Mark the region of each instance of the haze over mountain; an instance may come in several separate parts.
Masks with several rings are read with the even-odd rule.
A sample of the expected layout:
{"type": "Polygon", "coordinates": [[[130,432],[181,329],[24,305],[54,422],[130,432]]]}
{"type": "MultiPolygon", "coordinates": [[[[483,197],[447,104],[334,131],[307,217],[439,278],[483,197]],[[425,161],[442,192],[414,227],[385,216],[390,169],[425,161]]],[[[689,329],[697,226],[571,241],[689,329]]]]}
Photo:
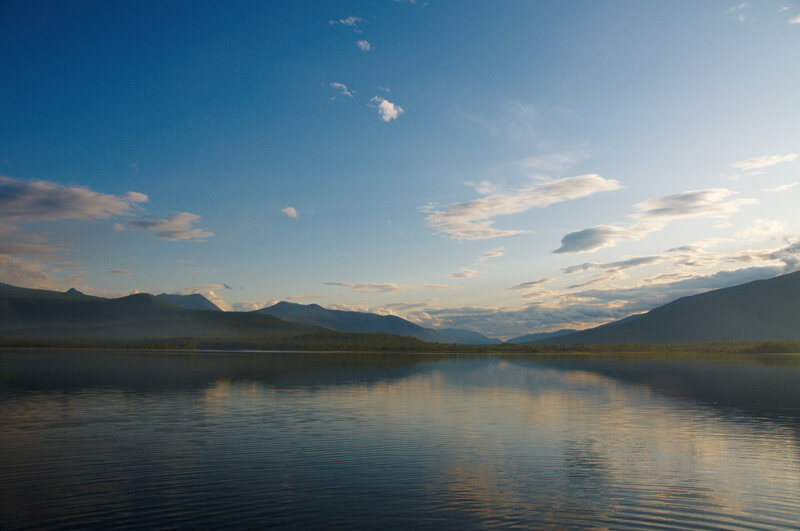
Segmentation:
{"type": "Polygon", "coordinates": [[[692,296],[683,297],[645,313],[591,329],[554,337],[540,338],[528,343],[571,344],[671,343],[690,343],[732,341],[800,340],[800,271],[765,280],[759,280],[731,287],[719,289],[692,296]]]}
{"type": "Polygon", "coordinates": [[[578,330],[572,329],[562,329],[551,332],[543,332],[527,334],[506,340],[506,343],[515,344],[527,344],[534,343],[541,340],[562,336],[576,332],[578,330]]]}
{"type": "Polygon", "coordinates": [[[315,325],[341,332],[382,333],[410,336],[424,341],[445,343],[484,345],[503,343],[499,340],[487,337],[477,332],[452,328],[440,329],[426,328],[396,316],[352,311],[333,310],[324,308],[316,304],[305,305],[283,301],[255,312],[274,316],[292,322],[315,325]]]}

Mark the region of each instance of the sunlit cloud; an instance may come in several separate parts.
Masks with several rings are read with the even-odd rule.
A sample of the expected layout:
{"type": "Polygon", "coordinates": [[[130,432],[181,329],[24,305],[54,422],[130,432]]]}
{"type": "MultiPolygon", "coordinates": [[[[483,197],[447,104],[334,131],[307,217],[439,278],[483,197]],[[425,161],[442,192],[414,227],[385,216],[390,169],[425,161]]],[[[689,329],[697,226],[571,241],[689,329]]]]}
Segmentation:
{"type": "Polygon", "coordinates": [[[325,285],[345,287],[355,292],[366,293],[383,293],[402,292],[418,290],[445,290],[460,289],[464,287],[459,286],[436,284],[407,284],[387,283],[365,282],[352,283],[350,282],[325,282],[325,285]]]}
{"type": "Polygon", "coordinates": [[[381,97],[375,96],[370,100],[370,104],[377,109],[381,120],[385,122],[390,122],[390,121],[398,118],[401,114],[405,112],[403,108],[381,97]]]}
{"type": "Polygon", "coordinates": [[[800,24],[800,14],[789,19],[788,22],[789,24],[796,25],[800,24]]]}
{"type": "Polygon", "coordinates": [[[596,174],[590,174],[554,180],[525,188],[513,194],[497,194],[468,202],[452,204],[440,209],[430,206],[425,209],[427,222],[439,232],[453,239],[467,240],[486,239],[521,234],[524,230],[512,229],[498,229],[493,227],[494,217],[519,213],[535,208],[542,208],[556,203],[588,196],[598,192],[620,189],[619,181],[606,179],[596,174]]]}
{"type": "Polygon", "coordinates": [[[797,186],[799,184],[796,182],[792,183],[790,183],[781,185],[771,188],[764,189],[764,191],[769,192],[781,192],[786,191],[797,186]]]}
{"type": "Polygon", "coordinates": [[[630,216],[638,220],[627,227],[608,225],[597,226],[567,234],[562,238],[561,245],[554,253],[592,252],[605,247],[611,247],[624,240],[639,240],[651,233],[662,229],[674,220],[698,217],[725,218],[740,211],[743,206],[756,203],[756,199],[729,199],[735,192],[722,188],[689,191],[677,194],[650,199],[633,206],[638,211],[630,216]]]}
{"type": "MultiPolygon", "coordinates": [[[[173,241],[185,240],[192,241],[203,241],[213,236],[214,234],[203,229],[193,228],[193,225],[200,220],[200,216],[186,212],[181,212],[161,218],[151,216],[146,218],[133,220],[128,223],[127,228],[150,231],[155,233],[162,239],[173,241]]],[[[120,224],[116,224],[114,229],[123,230],[127,227],[120,224]]]]}
{"type": "Polygon", "coordinates": [[[778,220],[762,218],[755,221],[754,225],[741,231],[736,234],[737,237],[747,239],[773,239],[782,236],[786,231],[787,223],[778,220]]]}
{"type": "Polygon", "coordinates": [[[476,263],[481,263],[485,262],[490,259],[502,257],[504,253],[505,249],[504,247],[500,247],[495,249],[490,250],[482,254],[476,261],[476,263]]]}
{"type": "Polygon", "coordinates": [[[294,219],[298,219],[299,215],[297,211],[294,207],[288,206],[280,211],[288,217],[294,219]]]}
{"type": "Polygon", "coordinates": [[[444,278],[456,278],[465,279],[472,278],[478,275],[478,271],[473,269],[465,268],[461,268],[459,272],[447,274],[444,275],[444,278]]]}
{"type": "Polygon", "coordinates": [[[365,52],[367,52],[371,51],[371,44],[366,40],[358,40],[356,43],[357,47],[361,50],[365,52]]]}
{"type": "Polygon", "coordinates": [[[732,167],[746,171],[750,171],[773,166],[780,163],[794,161],[798,156],[797,152],[792,154],[766,156],[758,157],[735,162],[731,164],[732,167]]]}

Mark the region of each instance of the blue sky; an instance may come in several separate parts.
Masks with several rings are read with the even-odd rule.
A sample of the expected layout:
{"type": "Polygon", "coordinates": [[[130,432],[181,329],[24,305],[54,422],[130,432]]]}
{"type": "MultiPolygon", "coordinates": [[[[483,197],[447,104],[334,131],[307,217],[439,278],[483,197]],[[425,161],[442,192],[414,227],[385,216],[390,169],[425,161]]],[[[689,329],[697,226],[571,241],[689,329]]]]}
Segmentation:
{"type": "Polygon", "coordinates": [[[675,297],[795,270],[799,259],[800,139],[800,5],[796,2],[563,2],[387,1],[359,2],[3,2],[0,8],[0,219],[0,281],[32,287],[81,290],[110,297],[136,291],[202,293],[227,309],[253,309],[281,300],[397,314],[428,326],[456,326],[502,337],[569,326],[589,326],[648,309],[675,297]]]}

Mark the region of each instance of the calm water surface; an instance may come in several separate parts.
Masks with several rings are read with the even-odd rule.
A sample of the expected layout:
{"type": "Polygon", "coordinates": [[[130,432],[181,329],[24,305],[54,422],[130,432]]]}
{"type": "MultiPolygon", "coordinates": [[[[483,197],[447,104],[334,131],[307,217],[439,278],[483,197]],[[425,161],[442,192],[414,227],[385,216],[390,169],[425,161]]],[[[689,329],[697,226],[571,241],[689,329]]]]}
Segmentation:
{"type": "Polygon", "coordinates": [[[800,366],[797,358],[782,356],[741,359],[571,357],[474,357],[373,354],[203,353],[92,351],[5,351],[0,351],[0,528],[49,527],[329,527],[432,528],[556,527],[759,529],[797,529],[800,525],[800,366]]]}

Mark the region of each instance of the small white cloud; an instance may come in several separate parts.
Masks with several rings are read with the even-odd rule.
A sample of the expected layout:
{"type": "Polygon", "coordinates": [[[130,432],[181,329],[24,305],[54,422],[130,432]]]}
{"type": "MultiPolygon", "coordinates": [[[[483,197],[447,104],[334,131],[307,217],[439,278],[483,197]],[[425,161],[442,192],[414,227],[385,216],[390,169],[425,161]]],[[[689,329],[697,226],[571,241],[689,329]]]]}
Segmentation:
{"type": "Polygon", "coordinates": [[[375,96],[370,100],[371,104],[377,108],[381,120],[385,122],[390,122],[390,121],[398,118],[401,114],[405,112],[403,108],[381,97],[375,96]]]}
{"type": "Polygon", "coordinates": [[[785,184],[781,185],[771,188],[764,189],[764,191],[769,192],[781,192],[786,191],[798,185],[798,184],[799,183],[795,182],[793,183],[785,184]]]}
{"type": "Polygon", "coordinates": [[[339,92],[331,98],[334,99],[338,96],[342,96],[353,97],[353,93],[356,92],[351,90],[345,84],[337,82],[331,82],[330,87],[339,92]]]}
{"type": "Polygon", "coordinates": [[[783,6],[777,10],[779,11],[777,12],[785,12],[789,10],[791,8],[788,6],[783,6]]]}
{"type": "Polygon", "coordinates": [[[465,268],[461,268],[459,272],[444,275],[444,278],[461,278],[466,279],[476,277],[479,271],[473,269],[465,268]]]}
{"type": "Polygon", "coordinates": [[[741,3],[730,7],[724,12],[727,14],[733,14],[744,9],[748,7],[748,5],[745,1],[745,3],[741,3]]]}
{"type": "Polygon", "coordinates": [[[355,43],[358,47],[358,48],[365,52],[369,52],[371,49],[371,44],[366,40],[359,40],[355,43]]]}
{"type": "Polygon", "coordinates": [[[800,24],[800,14],[789,19],[788,22],[789,24],[796,25],[800,24]]]}
{"type": "Polygon", "coordinates": [[[297,211],[294,207],[289,206],[281,210],[282,214],[283,213],[290,218],[294,219],[298,219],[299,215],[297,211]]]}
{"type": "Polygon", "coordinates": [[[754,225],[736,234],[737,237],[748,239],[777,238],[784,234],[787,224],[779,220],[762,218],[755,221],[754,225]]]}
{"type": "Polygon", "coordinates": [[[362,18],[353,16],[348,17],[336,20],[330,20],[329,23],[331,25],[342,25],[353,29],[357,33],[361,33],[358,27],[363,20],[362,18]]]}
{"type": "Polygon", "coordinates": [[[794,160],[798,157],[798,153],[790,153],[792,154],[765,156],[752,158],[732,163],[731,166],[735,168],[750,172],[750,171],[772,166],[784,162],[789,162],[794,160]]]}

